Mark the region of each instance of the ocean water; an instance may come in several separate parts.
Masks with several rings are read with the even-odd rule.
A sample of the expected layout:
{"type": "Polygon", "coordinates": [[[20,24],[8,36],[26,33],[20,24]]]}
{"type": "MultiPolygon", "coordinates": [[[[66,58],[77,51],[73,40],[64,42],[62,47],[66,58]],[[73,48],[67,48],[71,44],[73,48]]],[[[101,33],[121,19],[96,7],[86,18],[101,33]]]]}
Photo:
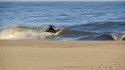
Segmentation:
{"type": "Polygon", "coordinates": [[[83,40],[125,40],[125,2],[120,2],[116,1],[118,2],[0,2],[0,39],[31,39],[50,40],[54,41],[57,40],[65,41],[74,40],[78,40],[76,41],[83,40]],[[62,29],[62,31],[61,32],[57,34],[44,31],[47,29],[48,25],[54,25],[58,28],[56,29],[62,29]]]}

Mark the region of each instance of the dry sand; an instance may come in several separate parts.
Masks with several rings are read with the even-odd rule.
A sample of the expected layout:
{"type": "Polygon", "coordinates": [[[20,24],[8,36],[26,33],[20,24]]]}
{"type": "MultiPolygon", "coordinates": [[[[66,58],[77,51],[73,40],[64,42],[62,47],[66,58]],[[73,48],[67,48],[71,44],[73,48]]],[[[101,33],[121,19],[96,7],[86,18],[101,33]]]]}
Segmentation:
{"type": "Polygon", "coordinates": [[[64,42],[49,42],[33,40],[0,40],[0,70],[125,70],[125,41],[86,41],[82,41],[64,42]]]}

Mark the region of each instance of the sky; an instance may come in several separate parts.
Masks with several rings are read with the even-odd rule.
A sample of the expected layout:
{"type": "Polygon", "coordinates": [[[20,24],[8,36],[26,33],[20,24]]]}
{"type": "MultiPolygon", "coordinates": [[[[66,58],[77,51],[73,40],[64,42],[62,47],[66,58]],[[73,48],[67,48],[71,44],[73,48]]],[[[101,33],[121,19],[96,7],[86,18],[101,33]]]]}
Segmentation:
{"type": "Polygon", "coordinates": [[[125,0],[0,0],[1,1],[125,1],[125,0]]]}

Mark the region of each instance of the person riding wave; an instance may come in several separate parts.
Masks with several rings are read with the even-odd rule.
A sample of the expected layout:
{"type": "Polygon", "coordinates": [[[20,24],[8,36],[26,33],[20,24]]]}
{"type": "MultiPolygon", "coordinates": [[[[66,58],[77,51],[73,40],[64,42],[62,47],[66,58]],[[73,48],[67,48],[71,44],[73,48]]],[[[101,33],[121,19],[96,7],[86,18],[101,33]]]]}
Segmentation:
{"type": "Polygon", "coordinates": [[[56,33],[55,27],[56,28],[54,25],[49,25],[49,28],[45,31],[50,32],[56,33]]]}

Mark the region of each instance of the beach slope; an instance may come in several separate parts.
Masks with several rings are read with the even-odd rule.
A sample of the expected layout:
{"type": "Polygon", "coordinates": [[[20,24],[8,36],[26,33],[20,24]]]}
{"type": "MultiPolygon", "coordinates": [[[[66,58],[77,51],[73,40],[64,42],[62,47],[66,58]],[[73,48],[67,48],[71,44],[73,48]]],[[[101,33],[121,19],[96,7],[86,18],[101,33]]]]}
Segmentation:
{"type": "Polygon", "coordinates": [[[125,70],[125,42],[123,41],[71,41],[67,42],[51,41],[47,41],[29,40],[0,40],[0,70],[125,70]]]}

